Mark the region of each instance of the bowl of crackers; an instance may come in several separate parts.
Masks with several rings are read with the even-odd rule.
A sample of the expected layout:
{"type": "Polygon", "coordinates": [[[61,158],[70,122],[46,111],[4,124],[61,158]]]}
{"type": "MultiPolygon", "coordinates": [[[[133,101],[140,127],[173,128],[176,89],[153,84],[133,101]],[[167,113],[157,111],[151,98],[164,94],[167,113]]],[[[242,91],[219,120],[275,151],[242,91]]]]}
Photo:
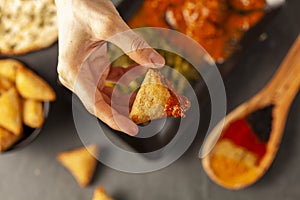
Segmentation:
{"type": "Polygon", "coordinates": [[[12,59],[0,59],[0,153],[8,152],[26,146],[34,140],[38,136],[48,114],[50,106],[50,102],[56,100],[56,95],[54,91],[46,81],[19,61],[12,59]]]}

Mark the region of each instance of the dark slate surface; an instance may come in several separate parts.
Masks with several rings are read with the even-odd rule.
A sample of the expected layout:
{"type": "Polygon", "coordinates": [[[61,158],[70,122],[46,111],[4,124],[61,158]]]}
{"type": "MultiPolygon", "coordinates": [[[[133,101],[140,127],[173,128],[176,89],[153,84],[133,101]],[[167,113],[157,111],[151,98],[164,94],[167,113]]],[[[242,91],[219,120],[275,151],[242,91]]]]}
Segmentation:
{"type": "MultiPolygon", "coordinates": [[[[146,174],[128,174],[111,169],[99,163],[93,184],[89,187],[84,189],[80,188],[71,176],[55,159],[57,153],[66,150],[81,146],[81,142],[77,136],[72,117],[71,105],[66,96],[65,90],[57,84],[57,74],[55,69],[57,62],[57,44],[44,50],[17,57],[33,68],[54,87],[58,95],[57,101],[52,104],[50,114],[43,128],[41,135],[29,146],[17,152],[0,155],[0,200],[67,200],[71,199],[75,200],[92,199],[94,186],[103,185],[116,200],[150,200],[154,199],[191,200],[217,200],[222,199],[241,200],[265,199],[292,200],[300,198],[300,172],[299,168],[300,162],[300,111],[300,98],[299,93],[292,105],[288,118],[282,143],[276,159],[270,169],[261,180],[249,188],[239,191],[232,191],[224,189],[211,182],[204,172],[198,158],[198,152],[201,145],[201,130],[199,132],[196,140],[185,154],[171,166],[155,172],[146,174]]],[[[228,110],[230,111],[260,90],[267,82],[275,72],[295,38],[300,32],[300,0],[287,0],[286,4],[263,30],[268,36],[267,40],[261,42],[257,40],[252,43],[233,71],[224,80],[227,94],[228,110]]]]}

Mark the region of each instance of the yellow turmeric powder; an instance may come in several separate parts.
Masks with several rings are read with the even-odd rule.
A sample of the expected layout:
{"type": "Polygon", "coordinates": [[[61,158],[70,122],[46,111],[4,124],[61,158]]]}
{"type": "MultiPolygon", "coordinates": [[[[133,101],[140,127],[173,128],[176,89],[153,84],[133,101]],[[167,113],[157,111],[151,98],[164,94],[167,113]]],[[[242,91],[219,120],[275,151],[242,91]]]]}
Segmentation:
{"type": "Polygon", "coordinates": [[[225,185],[229,187],[238,185],[240,183],[247,182],[256,179],[257,170],[256,166],[257,156],[251,152],[250,152],[243,148],[236,145],[227,139],[221,139],[216,145],[213,151],[211,156],[210,163],[211,167],[215,174],[223,183],[225,185]]]}

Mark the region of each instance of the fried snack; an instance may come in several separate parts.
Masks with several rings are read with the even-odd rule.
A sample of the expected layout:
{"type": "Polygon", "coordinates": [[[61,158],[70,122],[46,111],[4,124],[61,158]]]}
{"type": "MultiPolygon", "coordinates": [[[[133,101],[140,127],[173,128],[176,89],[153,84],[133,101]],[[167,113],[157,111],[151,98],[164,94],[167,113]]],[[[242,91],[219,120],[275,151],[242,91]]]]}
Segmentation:
{"type": "Polygon", "coordinates": [[[8,149],[19,140],[21,136],[18,136],[1,127],[0,128],[0,152],[2,152],[8,149]]]}
{"type": "Polygon", "coordinates": [[[20,100],[17,92],[15,88],[11,88],[0,96],[0,125],[4,128],[10,131],[16,135],[20,135],[22,131],[22,122],[21,115],[20,100]]]}
{"type": "Polygon", "coordinates": [[[1,59],[0,62],[0,76],[4,77],[13,82],[15,82],[16,78],[16,73],[18,68],[20,68],[24,67],[24,65],[18,61],[13,59],[1,59]]]}
{"type": "Polygon", "coordinates": [[[100,187],[99,187],[95,189],[93,200],[113,200],[112,198],[108,196],[109,195],[105,192],[104,188],[100,187]]]}
{"type": "Polygon", "coordinates": [[[164,108],[167,101],[171,96],[169,91],[163,84],[159,75],[152,70],[149,70],[146,75],[141,87],[138,92],[130,113],[130,117],[137,124],[149,121],[150,120],[161,118],[165,116],[164,108]]]}
{"type": "Polygon", "coordinates": [[[186,97],[174,94],[174,88],[166,86],[168,82],[164,78],[160,73],[152,69],[149,69],[139,90],[134,101],[130,114],[130,118],[137,124],[143,123],[152,120],[170,116],[179,117],[183,117],[186,110],[190,107],[190,103],[186,97]]]}
{"type": "Polygon", "coordinates": [[[32,99],[42,101],[51,101],[55,100],[56,96],[54,90],[48,85],[49,84],[33,72],[31,70],[24,68],[19,68],[17,69],[16,80],[16,86],[18,90],[18,91],[23,98],[32,99]]]}
{"type": "Polygon", "coordinates": [[[0,36],[0,53],[5,54],[20,54],[39,49],[46,47],[57,41],[58,35],[58,30],[56,16],[56,8],[54,0],[41,0],[37,1],[19,0],[0,0],[0,36]]]}
{"type": "MultiPolygon", "coordinates": [[[[24,124],[32,128],[38,128],[42,126],[44,119],[43,101],[55,100],[55,94],[53,90],[44,80],[28,69],[19,61],[12,59],[0,59],[0,126],[8,131],[1,133],[0,152],[10,148],[22,135],[22,129],[24,124]]],[[[0,16],[2,10],[0,6],[0,16]]],[[[0,23],[0,29],[1,27],[1,21],[0,23]]],[[[1,6],[2,1],[0,3],[1,6]]]]}
{"type": "Polygon", "coordinates": [[[4,93],[5,92],[9,89],[15,85],[12,83],[12,82],[5,78],[0,76],[0,94],[4,93]]]}
{"type": "Polygon", "coordinates": [[[34,100],[29,99],[25,99],[24,101],[23,99],[23,108],[22,106],[23,112],[22,111],[23,122],[24,124],[32,128],[37,128],[41,127],[44,121],[43,105],[42,102],[34,100]]]}
{"type": "Polygon", "coordinates": [[[85,147],[66,152],[61,152],[63,153],[58,154],[57,158],[60,163],[67,169],[68,169],[77,181],[78,183],[81,187],[85,187],[89,185],[93,177],[94,172],[96,168],[97,162],[96,158],[92,155],[96,155],[98,153],[98,149],[95,145],[91,145],[86,148],[85,147]]]}

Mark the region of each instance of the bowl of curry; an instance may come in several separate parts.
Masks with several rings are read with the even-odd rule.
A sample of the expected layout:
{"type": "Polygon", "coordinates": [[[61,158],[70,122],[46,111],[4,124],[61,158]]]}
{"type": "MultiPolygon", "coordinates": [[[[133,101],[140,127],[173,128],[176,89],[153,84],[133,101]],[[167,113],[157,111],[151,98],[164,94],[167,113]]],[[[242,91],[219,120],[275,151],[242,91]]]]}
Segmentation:
{"type": "Polygon", "coordinates": [[[199,43],[210,55],[218,64],[222,64],[231,58],[233,54],[241,48],[242,40],[247,32],[251,32],[251,29],[259,24],[270,13],[268,10],[269,6],[267,0],[181,0],[133,0],[129,1],[122,1],[118,7],[121,14],[126,20],[131,28],[150,27],[159,27],[173,29],[178,31],[190,37],[199,43]]]}

